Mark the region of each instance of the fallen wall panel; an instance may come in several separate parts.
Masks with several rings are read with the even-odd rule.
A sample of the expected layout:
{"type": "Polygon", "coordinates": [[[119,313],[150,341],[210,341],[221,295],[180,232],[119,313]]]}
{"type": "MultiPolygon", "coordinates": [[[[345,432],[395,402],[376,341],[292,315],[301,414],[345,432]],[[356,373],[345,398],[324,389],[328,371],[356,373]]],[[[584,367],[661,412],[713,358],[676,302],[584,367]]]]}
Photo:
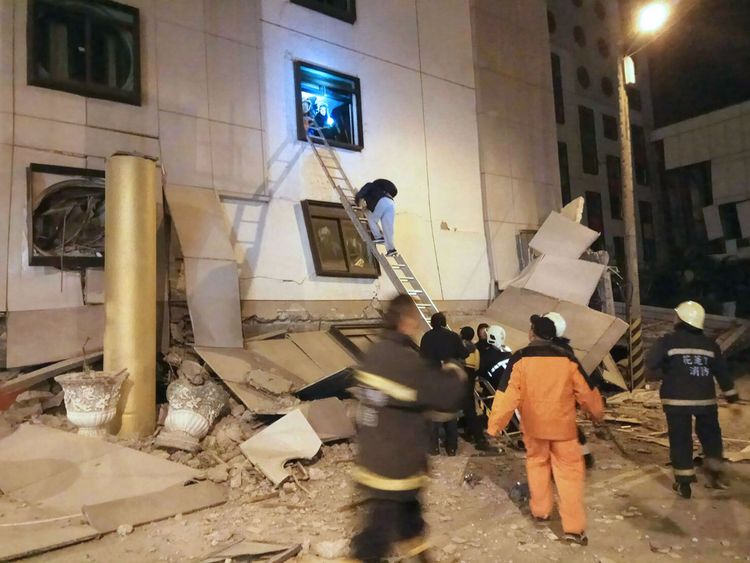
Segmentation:
{"type": "Polygon", "coordinates": [[[579,258],[599,236],[599,233],[564,216],[559,213],[552,211],[530,242],[529,246],[539,253],[574,259],[579,258]]]}
{"type": "Polygon", "coordinates": [[[57,361],[81,355],[84,344],[88,338],[87,351],[102,350],[105,323],[104,308],[101,304],[81,307],[30,311],[12,311],[7,314],[7,367],[17,367],[57,361]]]}

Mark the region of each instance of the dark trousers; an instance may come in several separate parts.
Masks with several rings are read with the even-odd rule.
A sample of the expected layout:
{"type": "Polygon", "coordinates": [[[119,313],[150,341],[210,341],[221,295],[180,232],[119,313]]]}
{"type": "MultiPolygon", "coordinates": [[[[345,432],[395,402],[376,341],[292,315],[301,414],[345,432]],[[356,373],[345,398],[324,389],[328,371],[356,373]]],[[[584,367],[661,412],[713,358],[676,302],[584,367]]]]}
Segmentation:
{"type": "Polygon", "coordinates": [[[723,447],[717,407],[709,407],[698,410],[681,407],[671,407],[668,411],[665,406],[670,448],[670,456],[676,482],[689,483],[695,481],[695,473],[693,461],[693,416],[695,420],[695,431],[701,444],[706,460],[706,468],[710,473],[719,474],[721,467],[721,461],[723,457],[723,447]]]}
{"type": "Polygon", "coordinates": [[[382,499],[369,499],[366,504],[367,511],[363,529],[352,539],[352,546],[355,558],[367,562],[378,562],[389,555],[394,543],[419,537],[425,532],[425,525],[422,515],[421,505],[417,497],[402,501],[382,499]]]}
{"type": "Polygon", "coordinates": [[[443,428],[445,433],[444,445],[446,450],[456,452],[458,445],[458,424],[456,419],[446,422],[433,422],[431,430],[431,447],[434,452],[439,448],[440,429],[443,428]]]}
{"type": "Polygon", "coordinates": [[[468,392],[464,402],[463,409],[465,429],[467,438],[471,440],[475,443],[480,443],[486,441],[484,434],[484,426],[482,418],[476,412],[474,389],[475,383],[475,377],[470,376],[469,381],[468,392]]]}

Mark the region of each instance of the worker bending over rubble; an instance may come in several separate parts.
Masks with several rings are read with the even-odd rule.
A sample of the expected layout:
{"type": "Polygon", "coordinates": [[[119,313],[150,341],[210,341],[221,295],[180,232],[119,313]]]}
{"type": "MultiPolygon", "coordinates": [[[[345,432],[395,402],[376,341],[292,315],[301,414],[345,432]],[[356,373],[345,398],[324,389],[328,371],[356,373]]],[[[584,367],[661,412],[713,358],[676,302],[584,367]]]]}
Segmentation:
{"type": "Polygon", "coordinates": [[[427,546],[424,538],[425,526],[422,516],[419,494],[427,479],[430,427],[427,411],[457,412],[462,406],[467,374],[456,364],[447,361],[441,369],[420,357],[412,347],[413,341],[419,332],[421,319],[409,295],[399,295],[390,303],[384,316],[386,331],[383,338],[371,346],[356,373],[358,387],[354,390],[360,401],[357,417],[359,451],[353,477],[368,497],[364,528],[352,539],[353,556],[359,561],[379,561],[388,556],[394,544],[401,556],[423,558],[427,546]]]}
{"type": "Polygon", "coordinates": [[[646,363],[648,370],[660,370],[663,374],[660,395],[667,422],[670,448],[670,455],[675,481],[673,488],[681,497],[691,498],[691,484],[697,480],[693,462],[693,418],[695,418],[695,430],[703,449],[710,487],[724,489],[729,487],[722,470],[723,448],[714,378],[717,381],[734,414],[739,414],[738,396],[720,348],[714,340],[703,334],[705,311],[701,305],[692,301],[681,302],[675,310],[678,319],[673,332],[660,338],[649,352],[646,363]]]}
{"type": "Polygon", "coordinates": [[[499,384],[489,419],[488,432],[494,436],[501,432],[509,422],[516,409],[520,409],[522,430],[527,454],[526,466],[530,492],[530,507],[532,515],[539,523],[550,520],[554,501],[552,482],[553,475],[559,498],[559,511],[566,540],[585,546],[589,542],[585,533],[586,521],[583,496],[584,492],[585,469],[576,428],[576,403],[598,421],[603,418],[603,399],[573,355],[552,343],[556,335],[554,322],[548,318],[533,315],[530,320],[529,345],[513,354],[499,384]]]}

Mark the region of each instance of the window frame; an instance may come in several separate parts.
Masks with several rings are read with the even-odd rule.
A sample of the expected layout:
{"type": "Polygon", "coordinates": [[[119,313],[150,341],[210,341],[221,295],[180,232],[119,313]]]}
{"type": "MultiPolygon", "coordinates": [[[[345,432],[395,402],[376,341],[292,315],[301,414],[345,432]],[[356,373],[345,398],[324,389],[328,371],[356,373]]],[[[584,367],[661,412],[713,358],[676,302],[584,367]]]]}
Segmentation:
{"type": "Polygon", "coordinates": [[[568,204],[572,199],[569,164],[569,160],[567,146],[567,142],[558,141],[558,161],[560,177],[561,195],[563,205],[568,204]]]}
{"type": "Polygon", "coordinates": [[[350,24],[354,24],[357,18],[356,9],[356,0],[346,0],[349,6],[347,10],[342,11],[335,8],[330,7],[324,3],[320,3],[315,0],[291,0],[291,3],[317,12],[350,24]]]}
{"type": "Polygon", "coordinates": [[[623,220],[623,197],[622,174],[621,159],[617,156],[608,154],[606,157],[606,167],[609,198],[610,216],[613,220],[623,220]]]}
{"type": "MultiPolygon", "coordinates": [[[[66,166],[35,163],[30,163],[27,169],[27,210],[26,214],[28,261],[29,266],[53,267],[64,271],[79,270],[85,268],[100,268],[105,266],[105,256],[98,257],[88,256],[69,256],[65,255],[43,256],[36,255],[34,251],[34,218],[35,200],[32,187],[34,173],[47,174],[53,174],[63,176],[105,179],[105,170],[88,169],[66,166]]],[[[106,192],[105,194],[105,214],[106,212],[106,192]]]]}
{"type": "MultiPolygon", "coordinates": [[[[297,140],[308,142],[307,141],[301,110],[302,104],[301,84],[302,76],[302,66],[326,73],[328,73],[353,82],[355,87],[353,93],[356,100],[356,110],[359,118],[356,125],[359,143],[355,145],[332,140],[327,140],[328,144],[333,147],[360,152],[364,149],[361,83],[358,77],[301,60],[293,60],[294,78],[295,102],[295,115],[297,130],[297,140]]],[[[315,140],[316,143],[320,144],[323,142],[315,140]]]]}
{"type": "Polygon", "coordinates": [[[590,229],[597,230],[600,225],[592,225],[592,213],[595,208],[594,201],[597,203],[599,211],[599,220],[601,224],[599,229],[600,235],[591,245],[591,250],[604,250],[606,238],[605,233],[605,224],[602,193],[592,190],[588,190],[584,192],[584,197],[586,213],[586,224],[590,229]]]}
{"type": "Polygon", "coordinates": [[[596,114],[593,109],[579,104],[579,139],[581,150],[581,161],[583,173],[595,176],[599,174],[599,165],[596,126],[596,114]],[[588,152],[585,148],[584,137],[584,129],[583,124],[584,118],[584,114],[592,116],[590,120],[592,131],[591,140],[593,151],[593,159],[587,159],[588,152]],[[593,163],[593,167],[587,165],[593,163]]]}
{"type": "Polygon", "coordinates": [[[560,57],[557,53],[553,52],[551,54],[551,67],[553,86],[553,93],[556,123],[561,124],[565,124],[565,114],[564,91],[562,80],[562,61],[560,57]]]}
{"type": "Polygon", "coordinates": [[[314,200],[303,200],[301,203],[305,225],[308,237],[309,246],[312,257],[316,275],[323,277],[330,277],[364,279],[378,279],[381,274],[380,265],[376,257],[372,256],[376,271],[372,273],[357,273],[351,271],[342,228],[342,222],[352,223],[342,205],[338,203],[314,200]],[[348,270],[335,270],[327,269],[323,266],[314,233],[312,221],[314,217],[321,217],[315,214],[314,208],[325,208],[342,212],[342,217],[333,216],[324,218],[331,219],[338,222],[338,234],[342,243],[343,257],[348,270]]]}
{"type": "MultiPolygon", "coordinates": [[[[141,59],[140,20],[140,10],[136,7],[109,0],[86,0],[89,2],[118,9],[133,16],[135,22],[130,26],[117,24],[121,27],[129,29],[133,37],[134,65],[133,73],[134,87],[132,92],[112,88],[92,82],[90,78],[91,68],[90,56],[92,51],[90,46],[91,34],[87,34],[86,43],[87,51],[87,76],[85,82],[40,77],[37,71],[37,48],[36,9],[39,4],[46,3],[42,0],[28,0],[27,17],[27,84],[33,86],[66,92],[87,97],[108,100],[136,106],[142,106],[141,59]]],[[[90,19],[110,22],[110,20],[73,9],[67,9],[70,13],[83,13],[88,25],[90,19]]]]}
{"type": "Polygon", "coordinates": [[[602,115],[602,120],[603,134],[604,138],[610,140],[615,141],[619,141],[619,126],[617,117],[604,113],[602,115]],[[614,136],[608,134],[614,131],[614,136]]]}

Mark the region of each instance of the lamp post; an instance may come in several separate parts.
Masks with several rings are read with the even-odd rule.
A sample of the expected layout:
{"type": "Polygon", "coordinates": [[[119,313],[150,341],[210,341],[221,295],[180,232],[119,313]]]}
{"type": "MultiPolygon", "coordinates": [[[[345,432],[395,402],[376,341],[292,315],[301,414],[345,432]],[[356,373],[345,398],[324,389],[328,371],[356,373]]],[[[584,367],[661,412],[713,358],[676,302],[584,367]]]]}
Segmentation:
{"type": "MultiPolygon", "coordinates": [[[[637,233],[635,209],[636,203],[633,178],[633,164],[629,104],[626,83],[635,83],[635,75],[632,61],[625,48],[625,42],[621,41],[618,62],[618,90],[621,172],[623,196],[624,241],[626,258],[627,291],[625,296],[626,302],[626,317],[629,325],[628,336],[628,372],[631,390],[640,387],[645,383],[644,360],[642,337],[640,291],[638,264],[637,233]]],[[[668,17],[669,9],[665,2],[651,2],[640,9],[637,19],[637,30],[641,33],[654,32],[662,26],[668,17]]]]}

